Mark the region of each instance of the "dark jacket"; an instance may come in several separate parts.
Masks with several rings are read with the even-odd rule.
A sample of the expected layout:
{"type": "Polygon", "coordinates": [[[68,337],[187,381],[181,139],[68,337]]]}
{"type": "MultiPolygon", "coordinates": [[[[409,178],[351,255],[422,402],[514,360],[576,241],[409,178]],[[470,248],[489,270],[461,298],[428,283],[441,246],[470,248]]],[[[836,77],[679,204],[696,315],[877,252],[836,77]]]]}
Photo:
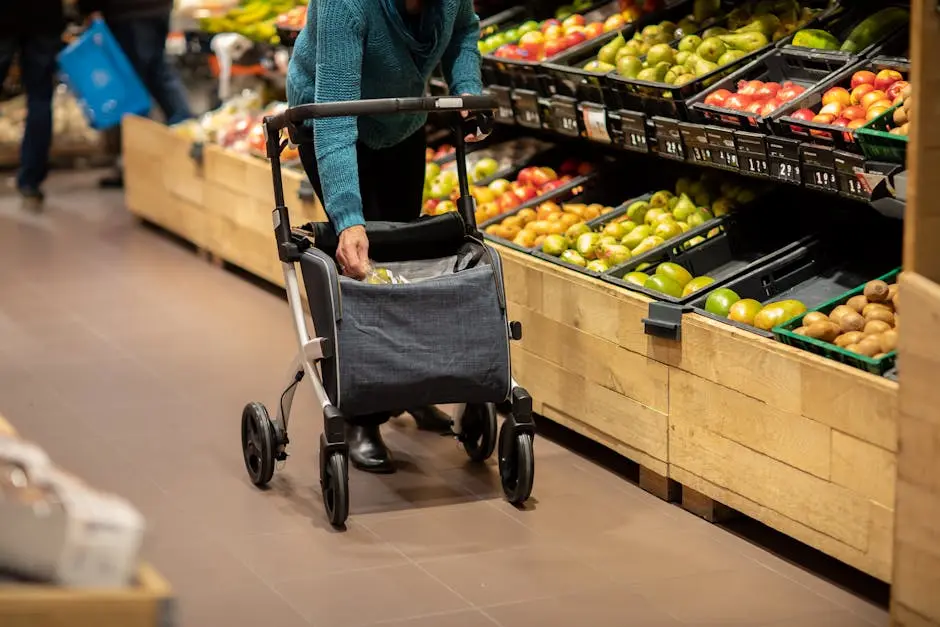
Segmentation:
{"type": "Polygon", "coordinates": [[[63,7],[63,0],[0,0],[0,36],[25,36],[37,34],[52,35],[61,35],[64,29],[65,23],[63,7]]]}
{"type": "Polygon", "coordinates": [[[86,15],[96,11],[101,13],[105,20],[116,20],[145,17],[168,16],[173,11],[173,0],[79,0],[79,10],[86,15]]]}

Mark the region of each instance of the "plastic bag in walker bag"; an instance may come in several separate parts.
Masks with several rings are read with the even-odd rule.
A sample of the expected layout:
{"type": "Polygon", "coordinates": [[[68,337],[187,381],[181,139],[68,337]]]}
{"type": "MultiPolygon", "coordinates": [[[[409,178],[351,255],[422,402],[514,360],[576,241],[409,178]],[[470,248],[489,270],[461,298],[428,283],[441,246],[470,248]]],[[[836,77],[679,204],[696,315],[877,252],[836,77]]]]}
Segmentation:
{"type": "Polygon", "coordinates": [[[410,282],[400,274],[395,273],[386,268],[377,267],[370,261],[369,269],[362,281],[368,284],[372,284],[376,285],[383,284],[406,284],[410,282]]]}

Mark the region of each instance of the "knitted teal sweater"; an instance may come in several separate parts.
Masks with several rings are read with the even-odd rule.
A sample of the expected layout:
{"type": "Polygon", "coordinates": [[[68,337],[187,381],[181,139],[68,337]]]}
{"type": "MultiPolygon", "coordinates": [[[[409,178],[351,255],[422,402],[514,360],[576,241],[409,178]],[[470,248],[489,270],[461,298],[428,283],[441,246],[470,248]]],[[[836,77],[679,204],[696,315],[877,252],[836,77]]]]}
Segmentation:
{"type": "MultiPolygon", "coordinates": [[[[405,17],[395,0],[310,0],[306,26],[297,39],[288,72],[287,92],[290,105],[388,97],[417,97],[423,94],[432,70],[441,63],[452,94],[476,94],[482,91],[478,48],[479,22],[470,0],[427,0],[422,17],[405,17]]],[[[425,114],[397,114],[389,116],[332,118],[314,122],[315,146],[326,211],[337,233],[351,226],[364,223],[356,150],[357,139],[374,150],[393,146],[420,129],[426,121],[425,114]]]]}

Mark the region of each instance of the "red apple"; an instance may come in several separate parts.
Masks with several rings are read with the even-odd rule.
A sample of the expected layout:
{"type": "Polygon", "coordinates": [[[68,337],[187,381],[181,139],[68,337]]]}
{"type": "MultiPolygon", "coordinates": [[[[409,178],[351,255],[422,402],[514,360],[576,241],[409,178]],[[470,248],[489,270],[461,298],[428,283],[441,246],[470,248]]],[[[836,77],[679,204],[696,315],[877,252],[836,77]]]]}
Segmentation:
{"type": "MultiPolygon", "coordinates": [[[[594,166],[591,162],[583,161],[579,165],[576,173],[581,176],[585,176],[590,173],[594,171],[594,166]]],[[[571,179],[571,175],[566,175],[568,178],[562,177],[566,182],[571,179]]]]}
{"type": "Polygon", "coordinates": [[[884,113],[890,109],[890,102],[888,107],[880,104],[871,106],[866,113],[866,121],[870,121],[876,118],[884,113]]]}
{"type": "Polygon", "coordinates": [[[544,45],[543,52],[546,58],[552,57],[562,52],[566,47],[563,39],[551,39],[544,45]]]}
{"type": "Polygon", "coordinates": [[[837,103],[844,107],[848,106],[851,102],[851,95],[849,91],[842,87],[833,87],[825,92],[822,98],[822,102],[824,105],[828,105],[832,103],[837,103]]]}
{"type": "Polygon", "coordinates": [[[800,120],[809,121],[816,115],[812,110],[805,108],[796,111],[792,113],[789,117],[800,120]]]}
{"type": "Polygon", "coordinates": [[[904,78],[901,73],[895,70],[887,69],[883,69],[877,73],[876,77],[873,84],[876,90],[886,91],[891,84],[904,78]]]}
{"type": "Polygon", "coordinates": [[[853,89],[858,87],[858,86],[866,84],[874,86],[876,76],[872,71],[863,70],[854,73],[851,79],[851,86],[853,89]]]}
{"type": "Polygon", "coordinates": [[[886,91],[886,96],[893,101],[897,99],[901,92],[905,87],[909,85],[908,81],[900,80],[891,84],[891,85],[886,91]]]}
{"type": "Polygon", "coordinates": [[[832,123],[834,126],[847,126],[849,122],[850,121],[843,117],[841,117],[837,119],[832,123]]]}
{"type": "Polygon", "coordinates": [[[603,31],[607,32],[623,28],[626,24],[624,17],[618,13],[609,17],[603,22],[602,27],[603,31]]]}
{"type": "Polygon", "coordinates": [[[563,39],[566,49],[574,46],[579,44],[583,42],[587,39],[585,33],[578,31],[567,33],[563,39]]]}
{"type": "Polygon", "coordinates": [[[552,18],[546,20],[541,24],[540,29],[544,34],[549,28],[556,27],[561,27],[561,23],[558,19],[552,18]]]}
{"type": "Polygon", "coordinates": [[[544,54],[545,42],[545,37],[541,32],[535,31],[524,33],[519,41],[519,47],[527,52],[530,57],[539,58],[544,54]]]}
{"type": "Polygon", "coordinates": [[[706,105],[720,107],[724,107],[726,101],[732,94],[728,89],[718,89],[707,96],[704,101],[706,105]]]}
{"type": "Polygon", "coordinates": [[[861,119],[856,119],[848,122],[847,128],[852,129],[856,129],[861,127],[867,124],[867,120],[861,119]]]}
{"type": "Polygon", "coordinates": [[[741,80],[738,84],[737,94],[754,97],[756,95],[759,89],[761,89],[765,84],[761,81],[756,80],[748,81],[741,80]]]}
{"type": "Polygon", "coordinates": [[[517,188],[512,191],[520,200],[520,201],[525,202],[534,198],[538,195],[538,193],[535,187],[528,185],[517,188]]]}
{"type": "Polygon", "coordinates": [[[522,204],[522,201],[517,194],[511,191],[503,192],[498,198],[497,201],[501,212],[508,211],[522,204]]]}
{"type": "Polygon", "coordinates": [[[844,108],[845,108],[843,104],[839,102],[831,102],[826,104],[821,108],[819,113],[825,115],[831,115],[834,119],[840,116],[844,108]]]}
{"type": "Polygon", "coordinates": [[[882,91],[876,89],[865,94],[861,99],[861,104],[866,110],[872,106],[876,102],[887,99],[887,95],[882,91]]]}
{"type": "Polygon", "coordinates": [[[738,93],[732,95],[725,100],[725,107],[729,109],[739,110],[743,111],[752,101],[751,97],[744,94],[738,93]]]}
{"type": "Polygon", "coordinates": [[[563,37],[565,33],[563,28],[559,25],[552,25],[543,31],[545,37],[547,41],[559,39],[563,37]]]}
{"type": "Polygon", "coordinates": [[[865,115],[865,109],[859,105],[852,105],[843,109],[841,116],[850,121],[858,119],[863,119],[865,115]]]}
{"type": "Polygon", "coordinates": [[[563,20],[562,24],[566,29],[571,26],[581,26],[583,27],[586,23],[584,16],[579,14],[573,14],[563,20]]]}
{"type": "Polygon", "coordinates": [[[755,95],[759,98],[764,99],[769,99],[775,97],[782,87],[779,83],[773,82],[766,82],[758,89],[755,95]]]}
{"type": "Polygon", "coordinates": [[[604,24],[597,22],[593,22],[585,27],[584,32],[585,36],[589,39],[595,38],[599,36],[605,32],[604,28],[604,24]]]}
{"type": "Polygon", "coordinates": [[[539,169],[533,166],[529,166],[524,168],[519,171],[514,182],[523,185],[532,184],[533,180],[533,174],[539,169]]]}
{"type": "Polygon", "coordinates": [[[853,88],[850,95],[851,99],[851,104],[856,105],[861,104],[862,98],[868,93],[874,91],[874,86],[869,83],[863,83],[853,88]]]}
{"type": "Polygon", "coordinates": [[[760,110],[760,114],[762,117],[766,117],[773,113],[779,106],[780,104],[778,100],[773,98],[766,102],[760,110]]]}
{"type": "Polygon", "coordinates": [[[831,114],[823,114],[821,113],[814,116],[811,121],[814,122],[824,124],[830,124],[835,120],[835,116],[831,114]]]}

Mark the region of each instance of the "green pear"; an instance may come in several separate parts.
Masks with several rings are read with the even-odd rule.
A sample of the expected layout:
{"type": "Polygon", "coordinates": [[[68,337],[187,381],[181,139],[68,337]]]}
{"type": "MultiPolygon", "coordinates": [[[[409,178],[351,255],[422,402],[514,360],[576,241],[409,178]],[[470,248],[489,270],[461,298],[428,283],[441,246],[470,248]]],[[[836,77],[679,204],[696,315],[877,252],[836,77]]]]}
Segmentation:
{"type": "Polygon", "coordinates": [[[626,211],[626,214],[629,221],[635,224],[639,224],[644,222],[645,216],[650,207],[649,203],[645,201],[636,201],[629,206],[626,211]]]}
{"type": "Polygon", "coordinates": [[[560,256],[561,260],[570,264],[582,267],[586,267],[587,263],[584,257],[575,250],[571,249],[566,249],[560,256]]]}
{"type": "Polygon", "coordinates": [[[691,34],[683,37],[680,41],[677,47],[679,52],[693,52],[702,44],[702,38],[695,34],[691,34]]]}
{"type": "Polygon", "coordinates": [[[696,50],[697,55],[705,61],[716,62],[727,50],[727,46],[722,40],[717,37],[709,37],[702,42],[696,50]]]}
{"type": "Polygon", "coordinates": [[[600,233],[591,232],[580,234],[575,242],[575,250],[584,258],[588,260],[592,260],[596,258],[596,249],[601,237],[600,233]]]}
{"type": "Polygon", "coordinates": [[[692,182],[689,178],[685,177],[681,177],[676,181],[675,188],[675,194],[680,197],[684,194],[689,194],[692,182]]]}
{"type": "Polygon", "coordinates": [[[693,72],[696,77],[701,77],[711,73],[718,69],[718,64],[703,59],[698,61],[692,69],[693,72]]]}
{"type": "Polygon", "coordinates": [[[729,32],[728,29],[721,27],[711,27],[702,32],[701,36],[703,40],[710,37],[727,34],[729,32]]]}
{"type": "Polygon", "coordinates": [[[656,69],[654,68],[647,68],[642,70],[634,77],[638,80],[655,83],[662,82],[656,69]]]}
{"type": "Polygon", "coordinates": [[[771,13],[767,13],[754,18],[751,22],[744,26],[735,30],[736,33],[755,32],[759,32],[769,39],[780,26],[781,22],[777,16],[771,13]]]}
{"type": "Polygon", "coordinates": [[[747,55],[747,53],[743,51],[734,49],[729,49],[720,56],[717,61],[717,66],[723,66],[731,63],[747,55]]]}
{"type": "Polygon", "coordinates": [[[676,51],[666,43],[653,45],[648,52],[646,61],[649,66],[654,66],[662,62],[668,62],[671,66],[675,61],[676,51]]]}
{"type": "Polygon", "coordinates": [[[630,55],[624,55],[617,60],[616,69],[618,74],[626,78],[637,78],[639,74],[643,69],[639,57],[630,55]]]}
{"type": "Polygon", "coordinates": [[[659,190],[652,195],[649,202],[650,207],[667,207],[669,199],[674,196],[669,190],[659,190]]]}
{"type": "Polygon", "coordinates": [[[720,198],[711,205],[712,211],[717,218],[727,214],[734,206],[734,201],[728,198],[720,198]]]}
{"type": "Polygon", "coordinates": [[[652,234],[652,229],[646,225],[640,225],[633,230],[621,240],[621,243],[631,249],[635,248],[646,238],[652,234]]]}
{"type": "Polygon", "coordinates": [[[611,267],[618,265],[627,261],[632,256],[629,248],[621,244],[607,244],[599,248],[597,255],[599,259],[604,261],[611,267]]]}
{"type": "Polygon", "coordinates": [[[698,209],[692,200],[686,193],[682,193],[680,196],[675,208],[673,209],[672,214],[675,219],[680,221],[684,221],[698,209]]]}
{"type": "Polygon", "coordinates": [[[587,263],[586,269],[590,271],[600,273],[604,273],[608,271],[610,267],[606,261],[596,259],[587,263]]]}
{"type": "Polygon", "coordinates": [[[686,66],[688,60],[692,53],[687,51],[681,51],[676,54],[675,59],[675,63],[680,66],[686,66]]]}
{"type": "Polygon", "coordinates": [[[644,220],[645,224],[651,226],[655,225],[660,217],[664,215],[668,215],[666,209],[662,207],[653,207],[647,212],[644,220]]]}
{"type": "Polygon", "coordinates": [[[580,236],[586,233],[590,233],[591,230],[584,221],[570,226],[565,232],[565,236],[569,241],[576,242],[580,236]]]}
{"type": "Polygon", "coordinates": [[[664,239],[655,235],[651,235],[643,239],[637,247],[632,250],[632,256],[638,256],[656,248],[664,243],[664,239]]]}
{"type": "Polygon", "coordinates": [[[748,32],[743,32],[718,35],[718,38],[729,47],[747,52],[753,52],[767,46],[770,42],[769,37],[758,31],[750,31],[748,32]]]}
{"type": "Polygon", "coordinates": [[[598,60],[594,60],[587,63],[583,68],[586,71],[598,74],[607,74],[615,69],[615,65],[598,60]]]}

